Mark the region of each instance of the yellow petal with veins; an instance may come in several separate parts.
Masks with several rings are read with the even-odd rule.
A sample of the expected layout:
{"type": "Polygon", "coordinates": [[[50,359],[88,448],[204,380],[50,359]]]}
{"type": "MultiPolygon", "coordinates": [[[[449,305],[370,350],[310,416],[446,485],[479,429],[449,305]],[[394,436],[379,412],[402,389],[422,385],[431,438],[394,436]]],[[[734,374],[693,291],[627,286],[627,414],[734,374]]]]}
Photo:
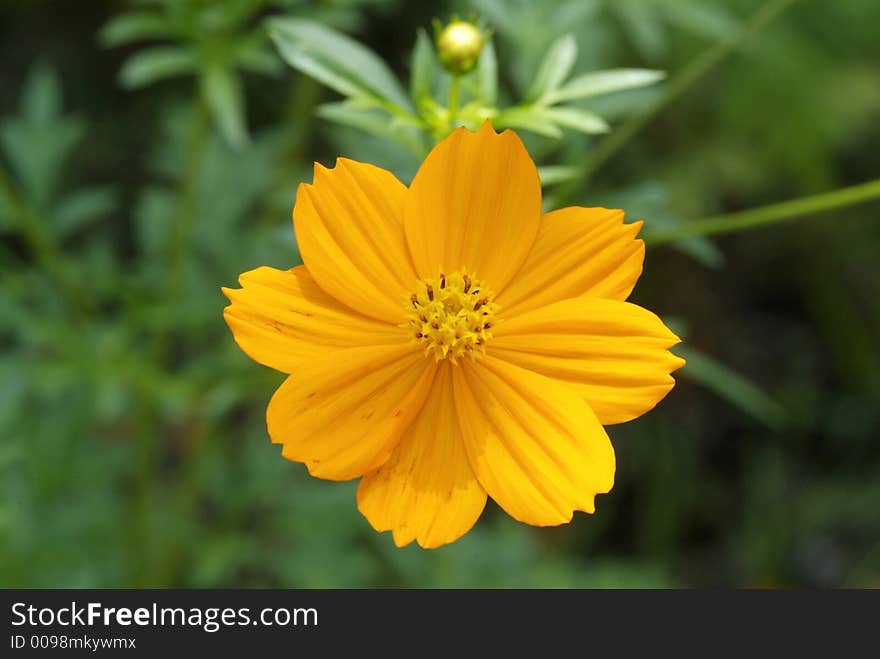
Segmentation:
{"type": "Polygon", "coordinates": [[[453,412],[452,365],[447,362],[440,366],[430,394],[419,416],[405,433],[389,459],[377,470],[365,476],[359,486],[357,495],[359,509],[378,532],[391,530],[396,546],[403,546],[415,540],[424,548],[434,548],[456,540],[470,529],[482,513],[486,500],[486,493],[478,482],[469,464],[458,419],[453,412]]]}
{"type": "Polygon", "coordinates": [[[487,121],[477,132],[461,127],[435,146],[418,171],[406,196],[404,211],[406,237],[418,276],[422,279],[437,277],[443,271],[470,270],[497,293],[508,283],[523,263],[537,235],[540,220],[541,190],[537,169],[518,136],[509,130],[498,135],[487,121]]]}
{"type": "Polygon", "coordinates": [[[641,273],[645,250],[643,241],[635,239],[643,222],[623,223],[624,213],[618,209],[570,207],[544,214],[536,241],[525,263],[509,286],[496,299],[507,317],[564,299],[580,296],[603,297],[625,301],[641,273]]]}
{"type": "Polygon", "coordinates": [[[498,324],[489,352],[500,359],[568,384],[589,404],[603,425],[621,423],[640,416],[654,407],[675,385],[670,373],[683,365],[684,361],[667,350],[681,340],[654,314],[632,303],[596,298],[574,298],[545,306],[498,324]]]}
{"type": "Polygon", "coordinates": [[[306,359],[317,359],[325,357],[328,351],[361,346],[403,343],[405,338],[401,329],[354,312],[319,288],[303,265],[284,271],[264,266],[244,273],[239,277],[240,289],[221,289],[232,303],[224,309],[224,317],[240,347],[255,361],[286,373],[293,373],[306,359]]]}
{"type": "Polygon", "coordinates": [[[310,362],[288,378],[274,394],[267,409],[267,425],[272,442],[283,444],[282,455],[291,460],[305,463],[312,475],[331,480],[350,480],[381,466],[388,458],[405,430],[420,411],[430,388],[436,366],[422,355],[413,344],[357,348],[335,352],[327,358],[310,362]]]}
{"type": "Polygon", "coordinates": [[[327,169],[316,163],[313,184],[300,184],[293,214],[296,236],[303,261],[319,286],[330,295],[360,313],[396,325],[403,322],[405,300],[416,279],[406,245],[403,228],[403,203],[407,188],[388,171],[368,164],[340,158],[333,169],[327,169]]]}
{"type": "Polygon", "coordinates": [[[615,456],[609,438],[593,412],[577,394],[565,385],[535,373],[488,356],[476,363],[464,362],[455,372],[454,388],[456,407],[471,465],[480,483],[491,497],[509,514],[517,520],[539,526],[557,525],[570,521],[575,510],[593,513],[595,494],[609,492],[614,480],[615,456]]]}

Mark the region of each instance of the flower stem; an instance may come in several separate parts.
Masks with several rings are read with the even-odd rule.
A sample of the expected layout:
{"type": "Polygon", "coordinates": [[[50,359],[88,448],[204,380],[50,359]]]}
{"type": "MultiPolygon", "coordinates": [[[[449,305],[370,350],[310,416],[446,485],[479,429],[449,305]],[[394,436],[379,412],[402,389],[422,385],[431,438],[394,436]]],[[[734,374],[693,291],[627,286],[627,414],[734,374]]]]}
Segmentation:
{"type": "Polygon", "coordinates": [[[641,113],[633,116],[616,129],[597,146],[590,159],[582,166],[578,176],[559,188],[555,196],[560,204],[573,195],[608,161],[612,158],[657,115],[736,51],[747,39],[758,32],[797,0],[771,0],[761,6],[737,31],[696,58],[668,83],[664,92],[654,103],[641,113]]]}
{"type": "Polygon", "coordinates": [[[449,90],[448,107],[449,114],[448,121],[451,129],[454,128],[454,122],[456,121],[459,109],[460,85],[460,75],[456,74],[452,74],[452,77],[449,90]]]}
{"type": "Polygon", "coordinates": [[[674,228],[658,231],[645,238],[646,244],[654,246],[670,243],[692,237],[734,232],[761,226],[798,219],[821,212],[852,205],[880,198],[880,178],[869,182],[839,189],[829,192],[795,199],[725,215],[712,217],[691,221],[674,228]]]}

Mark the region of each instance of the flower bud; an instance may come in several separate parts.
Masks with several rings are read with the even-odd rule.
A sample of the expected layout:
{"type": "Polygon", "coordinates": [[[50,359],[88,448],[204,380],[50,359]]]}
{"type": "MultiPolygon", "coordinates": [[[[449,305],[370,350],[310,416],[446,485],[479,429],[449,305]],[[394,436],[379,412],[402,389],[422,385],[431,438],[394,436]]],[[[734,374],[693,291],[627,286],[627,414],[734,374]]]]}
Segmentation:
{"type": "Polygon", "coordinates": [[[477,26],[470,22],[454,19],[447,26],[437,31],[436,40],[439,59],[449,72],[455,74],[463,74],[472,70],[476,65],[486,41],[486,37],[477,26]]]}

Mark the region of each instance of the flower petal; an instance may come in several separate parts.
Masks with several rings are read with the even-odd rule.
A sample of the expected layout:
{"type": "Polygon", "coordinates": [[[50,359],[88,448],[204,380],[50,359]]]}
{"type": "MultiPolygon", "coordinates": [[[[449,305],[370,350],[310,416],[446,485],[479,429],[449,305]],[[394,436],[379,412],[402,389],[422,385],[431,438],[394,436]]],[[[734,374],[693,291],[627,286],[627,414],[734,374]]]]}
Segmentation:
{"type": "Polygon", "coordinates": [[[300,184],[293,215],[298,244],[304,262],[320,287],[329,294],[358,312],[395,324],[403,323],[407,298],[416,280],[404,236],[402,217],[406,187],[389,172],[372,165],[340,158],[333,169],[327,169],[316,163],[313,184],[300,184]]]}
{"type": "Polygon", "coordinates": [[[245,353],[257,362],[287,373],[292,373],[304,360],[324,357],[329,349],[339,349],[370,345],[399,344],[405,339],[401,329],[355,313],[319,288],[305,267],[301,266],[285,271],[263,266],[244,273],[239,277],[240,289],[221,289],[232,303],[224,309],[224,317],[233,333],[235,340],[245,353]]]}
{"type": "Polygon", "coordinates": [[[541,190],[537,169],[518,136],[509,130],[497,135],[488,120],[476,133],[460,127],[435,147],[423,162],[410,187],[404,209],[406,236],[416,270],[421,278],[435,277],[443,270],[469,269],[497,294],[507,284],[523,263],[536,237],[540,218],[541,190]]]}
{"type": "Polygon", "coordinates": [[[458,421],[454,413],[451,364],[446,363],[440,367],[425,405],[412,425],[405,433],[389,459],[376,471],[366,475],[361,482],[357,494],[359,509],[377,531],[391,530],[397,546],[403,546],[415,540],[424,548],[434,548],[454,541],[469,531],[483,511],[487,497],[485,491],[478,482],[469,464],[458,421]]]}
{"type": "Polygon", "coordinates": [[[644,242],[635,238],[642,225],[641,221],[628,224],[623,223],[624,211],[601,208],[570,207],[544,214],[536,241],[526,261],[515,278],[495,300],[508,316],[561,300],[585,295],[623,300],[628,297],[641,273],[645,250],[644,242]]]}
{"type": "Polygon", "coordinates": [[[540,308],[497,324],[492,342],[488,348],[493,356],[568,384],[578,392],[594,411],[603,425],[625,422],[644,414],[655,406],[675,385],[670,373],[683,365],[685,361],[666,350],[680,341],[655,314],[632,303],[596,298],[572,298],[540,308]]]}
{"type": "Polygon", "coordinates": [[[334,480],[346,480],[358,477],[378,467],[387,460],[403,432],[419,412],[430,389],[436,366],[411,344],[396,346],[365,347],[335,352],[331,358],[306,364],[284,382],[274,394],[267,409],[268,431],[273,442],[283,444],[282,455],[291,460],[305,463],[313,476],[334,480]]]}
{"type": "Polygon", "coordinates": [[[478,363],[464,363],[455,372],[455,401],[470,461],[479,481],[494,500],[510,515],[520,521],[539,526],[557,525],[570,521],[574,510],[594,512],[594,494],[609,492],[612,486],[615,468],[614,451],[604,429],[584,401],[563,384],[486,355],[478,363]]]}

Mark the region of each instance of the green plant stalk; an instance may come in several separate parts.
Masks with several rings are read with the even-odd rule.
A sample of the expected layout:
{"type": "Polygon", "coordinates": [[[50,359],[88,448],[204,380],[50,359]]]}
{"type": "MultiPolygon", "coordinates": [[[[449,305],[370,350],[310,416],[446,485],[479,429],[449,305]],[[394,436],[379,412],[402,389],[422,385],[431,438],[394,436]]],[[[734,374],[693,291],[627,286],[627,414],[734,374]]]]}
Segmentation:
{"type": "Polygon", "coordinates": [[[454,123],[457,118],[459,110],[460,90],[460,75],[453,73],[452,76],[449,90],[448,107],[449,116],[448,117],[448,122],[450,130],[454,127],[454,123]]]}
{"type": "MultiPolygon", "coordinates": [[[[173,305],[179,296],[197,213],[198,191],[209,133],[210,119],[204,99],[199,93],[195,99],[185,156],[184,168],[178,189],[174,218],[175,233],[168,247],[168,277],[159,298],[162,304],[173,305]]],[[[137,568],[134,577],[140,587],[153,587],[168,584],[156,583],[154,536],[151,532],[151,506],[154,502],[158,441],[165,436],[160,410],[153,395],[144,396],[141,429],[137,436],[137,493],[135,497],[135,537],[140,539],[140,546],[135,548],[136,553],[132,562],[137,568]]],[[[151,352],[153,364],[159,369],[169,368],[168,359],[173,342],[173,329],[167,328],[155,336],[151,352]]],[[[164,561],[165,546],[158,550],[164,561]]]]}
{"type": "Polygon", "coordinates": [[[664,92],[657,101],[640,114],[636,114],[616,129],[598,145],[591,157],[582,167],[577,177],[558,189],[555,196],[562,202],[568,199],[590,180],[601,167],[618,153],[637,134],[663,110],[733,54],[747,39],[756,34],[797,0],[771,0],[763,5],[742,25],[738,31],[703,53],[695,59],[679,74],[668,83],[664,92]]]}
{"type": "Polygon", "coordinates": [[[186,261],[189,255],[191,238],[196,219],[198,189],[209,131],[210,119],[206,103],[200,94],[196,99],[187,145],[183,176],[179,185],[174,218],[175,231],[169,253],[170,269],[166,295],[166,300],[174,301],[178,297],[182,283],[186,261]]]}
{"type": "Polygon", "coordinates": [[[703,236],[734,232],[799,219],[819,213],[869,201],[880,198],[880,178],[872,181],[827,192],[729,214],[695,220],[670,229],[658,231],[645,237],[646,244],[651,247],[670,243],[697,236],[703,236]]]}

